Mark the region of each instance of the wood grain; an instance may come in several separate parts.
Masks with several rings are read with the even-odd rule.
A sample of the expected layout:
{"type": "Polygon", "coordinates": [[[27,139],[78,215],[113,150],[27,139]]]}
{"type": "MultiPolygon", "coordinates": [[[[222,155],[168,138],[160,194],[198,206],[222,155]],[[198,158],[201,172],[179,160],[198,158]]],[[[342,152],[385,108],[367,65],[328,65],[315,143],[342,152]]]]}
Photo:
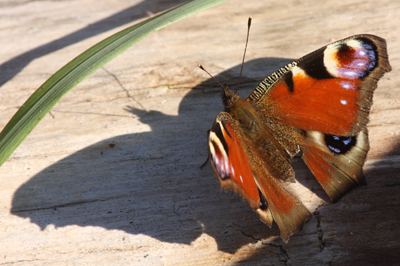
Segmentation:
{"type": "MultiPolygon", "coordinates": [[[[400,121],[399,67],[400,53],[399,24],[400,1],[378,1],[276,1],[231,1],[175,24],[152,34],[85,80],[59,102],[0,169],[0,265],[326,265],[393,265],[399,263],[400,233],[400,121]],[[369,126],[371,148],[365,168],[369,186],[356,189],[335,204],[330,204],[319,185],[301,162],[294,162],[298,184],[293,188],[315,215],[286,245],[280,238],[276,225],[271,230],[263,224],[255,213],[235,194],[221,192],[216,178],[209,167],[198,168],[207,158],[206,134],[222,106],[217,86],[196,66],[201,63],[222,82],[234,85],[237,81],[245,38],[248,15],[254,18],[240,93],[246,97],[265,76],[287,63],[335,40],[359,33],[377,34],[387,40],[390,60],[393,70],[382,78],[376,91],[369,126]]],[[[87,48],[108,36],[151,15],[179,4],[184,1],[112,1],[100,0],[44,1],[4,1],[0,2],[0,112],[0,128],[5,125],[23,102],[53,73],[87,48]]]]}

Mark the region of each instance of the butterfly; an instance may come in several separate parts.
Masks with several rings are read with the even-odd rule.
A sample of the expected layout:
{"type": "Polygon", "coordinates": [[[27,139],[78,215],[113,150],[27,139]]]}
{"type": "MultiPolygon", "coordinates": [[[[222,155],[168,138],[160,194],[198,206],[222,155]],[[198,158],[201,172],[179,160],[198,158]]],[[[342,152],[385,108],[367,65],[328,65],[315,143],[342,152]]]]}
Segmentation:
{"type": "Polygon", "coordinates": [[[242,99],[226,85],[222,85],[222,99],[225,110],[218,115],[208,134],[208,142],[209,158],[214,172],[225,190],[231,189],[242,196],[270,228],[274,220],[279,228],[281,237],[286,243],[295,232],[302,229],[303,224],[312,215],[300,200],[285,188],[286,182],[293,182],[295,174],[289,160],[299,154],[303,160],[333,202],[338,200],[353,188],[366,183],[362,170],[369,147],[367,124],[374,91],[380,78],[391,69],[388,59],[385,39],[372,35],[364,34],[349,37],[335,42],[319,49],[281,68],[263,80],[250,95],[247,99],[242,99]]]}

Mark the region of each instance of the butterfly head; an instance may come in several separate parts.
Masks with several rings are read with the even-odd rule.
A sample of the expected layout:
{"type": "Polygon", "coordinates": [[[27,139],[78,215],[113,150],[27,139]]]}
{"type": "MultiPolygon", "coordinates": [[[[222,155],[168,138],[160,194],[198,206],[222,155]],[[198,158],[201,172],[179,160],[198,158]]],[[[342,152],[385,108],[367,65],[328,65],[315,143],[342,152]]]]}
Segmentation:
{"type": "Polygon", "coordinates": [[[222,86],[222,97],[223,103],[225,107],[225,111],[228,112],[232,109],[240,98],[236,92],[229,89],[228,85],[224,83],[222,86]]]}
{"type": "Polygon", "coordinates": [[[223,103],[225,107],[225,112],[229,113],[229,114],[241,129],[243,130],[242,133],[247,137],[254,140],[260,136],[260,132],[262,129],[262,120],[254,107],[250,102],[244,99],[240,98],[236,91],[231,91],[226,84],[222,84],[222,97],[223,103]]]}

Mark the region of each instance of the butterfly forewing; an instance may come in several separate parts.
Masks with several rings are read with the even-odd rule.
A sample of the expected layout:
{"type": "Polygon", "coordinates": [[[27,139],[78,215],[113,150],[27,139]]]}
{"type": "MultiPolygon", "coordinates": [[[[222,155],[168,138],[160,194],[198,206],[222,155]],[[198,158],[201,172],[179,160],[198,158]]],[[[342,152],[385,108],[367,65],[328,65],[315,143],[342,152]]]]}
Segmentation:
{"type": "Polygon", "coordinates": [[[246,142],[245,137],[230,114],[223,112],[218,115],[214,124],[209,133],[208,142],[212,168],[218,177],[222,187],[226,189],[231,189],[240,194],[248,201],[250,206],[257,211],[263,221],[271,226],[274,219],[280,229],[282,237],[286,242],[293,233],[300,230],[304,222],[310,215],[304,205],[283,188],[283,181],[278,177],[273,176],[273,173],[260,155],[263,154],[251,143],[246,142]]]}
{"type": "Polygon", "coordinates": [[[217,175],[222,186],[227,189],[232,189],[237,193],[241,194],[243,198],[246,198],[252,208],[256,209],[260,207],[260,200],[258,188],[255,182],[249,160],[246,154],[242,143],[241,142],[233,120],[228,113],[222,112],[218,116],[213,126],[209,132],[208,143],[212,167],[214,171],[217,175]]]}
{"type": "Polygon", "coordinates": [[[370,35],[358,35],[334,43],[320,49],[288,65],[264,80],[248,98],[265,116],[272,117],[279,123],[295,127],[300,129],[317,131],[333,135],[346,136],[355,136],[363,129],[368,121],[368,117],[372,101],[372,95],[378,80],[385,72],[391,69],[388,60],[385,41],[378,37],[370,35]]]}

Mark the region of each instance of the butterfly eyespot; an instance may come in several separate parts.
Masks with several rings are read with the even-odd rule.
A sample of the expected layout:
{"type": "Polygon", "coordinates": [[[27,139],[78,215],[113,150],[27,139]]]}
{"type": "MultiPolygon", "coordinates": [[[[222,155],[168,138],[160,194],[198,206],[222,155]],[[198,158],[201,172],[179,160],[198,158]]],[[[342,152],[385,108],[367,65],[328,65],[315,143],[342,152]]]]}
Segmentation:
{"type": "Polygon", "coordinates": [[[326,145],[330,150],[332,153],[337,154],[345,154],[355,146],[357,141],[355,136],[345,137],[325,134],[324,138],[326,145]]]}
{"type": "Polygon", "coordinates": [[[364,38],[359,38],[333,44],[328,46],[324,53],[324,64],[327,70],[333,77],[342,78],[353,80],[364,78],[371,71],[376,67],[378,58],[377,49],[370,39],[364,38]]]}

